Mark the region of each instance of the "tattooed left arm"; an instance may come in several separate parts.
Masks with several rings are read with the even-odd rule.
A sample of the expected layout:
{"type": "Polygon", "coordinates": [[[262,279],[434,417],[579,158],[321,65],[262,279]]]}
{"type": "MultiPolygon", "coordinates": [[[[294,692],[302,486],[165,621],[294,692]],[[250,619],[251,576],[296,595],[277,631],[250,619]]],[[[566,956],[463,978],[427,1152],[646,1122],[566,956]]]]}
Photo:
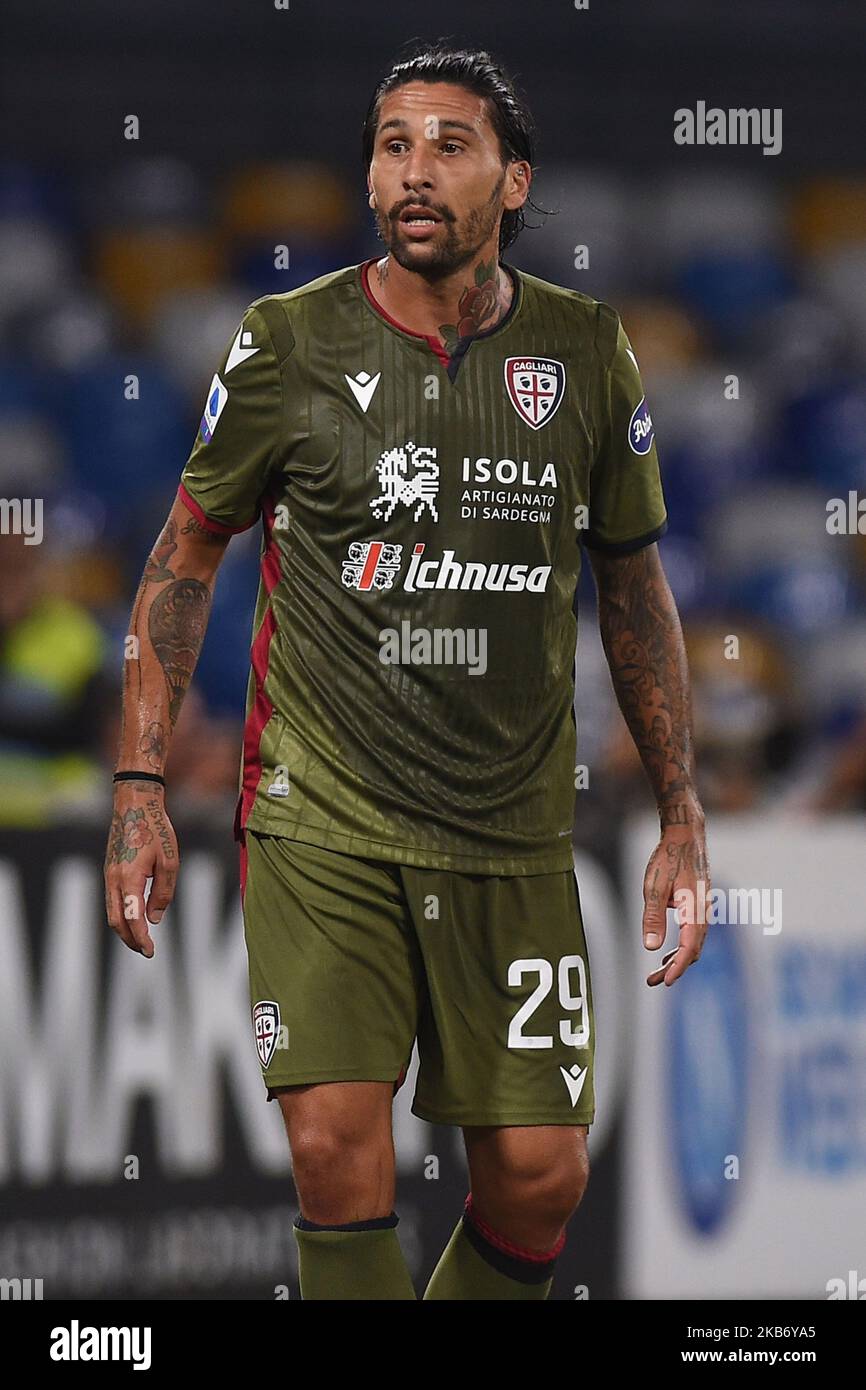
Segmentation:
{"type": "Polygon", "coordinates": [[[706,931],[706,896],[709,892],[704,815],[695,785],[691,704],[687,660],[678,613],[655,543],[627,555],[614,555],[589,549],[598,595],[599,626],[616,696],[656,796],[661,826],[661,838],[649,862],[644,881],[643,940],[651,951],[664,944],[667,906],[680,908],[680,943],[670,965],[663,964],[648,977],[648,984],[672,983],[699,957],[706,931]]]}

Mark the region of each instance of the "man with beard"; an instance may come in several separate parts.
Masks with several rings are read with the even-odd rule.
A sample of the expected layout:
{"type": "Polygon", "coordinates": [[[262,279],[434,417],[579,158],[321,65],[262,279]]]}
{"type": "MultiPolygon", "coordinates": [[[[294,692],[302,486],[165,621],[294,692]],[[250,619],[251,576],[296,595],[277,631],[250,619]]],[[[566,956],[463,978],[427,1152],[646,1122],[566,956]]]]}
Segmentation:
{"type": "MultiPolygon", "coordinates": [[[[655,544],[667,525],[653,431],[633,352],[612,308],[504,264],[500,254],[518,235],[533,173],[531,119],[508,78],[487,53],[431,48],[400,62],[375,90],[362,133],[367,190],[386,254],[252,304],[220,362],[174,507],[144,578],[132,621],[141,656],[128,672],[114,830],[106,868],[110,920],[132,949],[153,954],[145,912],[123,919],[122,900],[141,901],[147,874],[155,875],[147,916],[157,922],[173,893],[177,849],[163,802],[163,754],[203,637],[217,564],[229,536],[263,518],[262,575],[255,616],[237,819],[254,1040],[269,1100],[277,1096],[286,1126],[301,1210],[295,1222],[304,1299],[414,1299],[415,1291],[398,1241],[391,1109],[417,1037],[420,1065],[412,1112],[428,1121],[463,1128],[472,1192],[423,1296],[432,1299],[544,1299],[588,1174],[586,1135],[594,1116],[594,1023],[589,965],[573,864],[575,590],[585,545],[599,584],[600,620],[615,688],[658,800],[662,835],[646,872],[644,946],[658,949],[674,892],[706,878],[703,817],[694,784],[687,672],[679,623],[655,544]],[[483,672],[466,659],[480,633],[487,653],[483,672]]],[[[699,955],[706,926],[692,919],[648,982],[672,984],[699,955]]]]}

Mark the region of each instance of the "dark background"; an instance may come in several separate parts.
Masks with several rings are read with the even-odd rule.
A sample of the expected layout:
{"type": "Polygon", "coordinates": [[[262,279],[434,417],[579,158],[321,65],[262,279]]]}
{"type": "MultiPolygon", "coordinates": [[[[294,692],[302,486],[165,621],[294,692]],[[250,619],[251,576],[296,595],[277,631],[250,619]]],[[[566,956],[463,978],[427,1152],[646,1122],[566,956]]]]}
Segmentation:
{"type": "MultiPolygon", "coordinates": [[[[689,105],[700,96],[718,106],[784,106],[787,142],[786,170],[860,168],[863,132],[851,109],[862,82],[863,10],[854,0],[593,0],[588,11],[578,12],[565,0],[529,6],[513,3],[357,4],[350,0],[293,0],[285,13],[266,3],[152,0],[147,5],[119,7],[110,0],[66,5],[5,0],[2,113],[11,144],[25,158],[67,160],[95,167],[117,156],[117,114],[132,109],[148,120],[149,138],[157,149],[183,153],[211,172],[248,154],[323,158],[353,173],[360,118],[374,84],[404,39],[445,37],[461,44],[495,48],[529,93],[545,150],[583,160],[616,161],[639,179],[651,164],[669,165],[671,103],[689,105]]],[[[748,151],[722,151],[733,161],[748,159],[748,151]]]]}

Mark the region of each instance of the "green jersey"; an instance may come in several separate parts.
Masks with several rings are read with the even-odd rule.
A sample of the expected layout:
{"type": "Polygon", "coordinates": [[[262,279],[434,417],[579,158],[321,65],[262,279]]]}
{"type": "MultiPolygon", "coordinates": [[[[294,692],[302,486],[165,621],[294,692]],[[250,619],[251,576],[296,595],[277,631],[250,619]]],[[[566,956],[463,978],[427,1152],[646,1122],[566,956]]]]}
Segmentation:
{"type": "Polygon", "coordinates": [[[236,835],[249,828],[360,856],[479,874],[541,874],[571,867],[575,785],[574,663],[577,633],[573,605],[583,545],[620,553],[640,548],[662,536],[667,524],[653,431],[634,355],[616,313],[606,305],[508,266],[515,288],[509,311],[491,330],[460,339],[451,357],[437,338],[416,333],[390,318],[372,296],[368,262],[336,271],[291,292],[264,296],[249,306],[212,379],[199,434],[182,475],[180,496],[203,525],[228,534],[262,521],[261,578],[254,620],[236,835]]]}

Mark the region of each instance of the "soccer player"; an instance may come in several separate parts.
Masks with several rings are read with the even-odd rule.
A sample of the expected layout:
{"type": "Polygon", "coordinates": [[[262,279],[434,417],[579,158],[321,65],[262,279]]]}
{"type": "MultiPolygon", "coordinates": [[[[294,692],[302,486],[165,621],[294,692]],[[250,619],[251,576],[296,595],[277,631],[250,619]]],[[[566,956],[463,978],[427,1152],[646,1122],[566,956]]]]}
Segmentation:
{"type": "MultiPolygon", "coordinates": [[[[204,636],[216,571],[230,536],[262,519],[263,535],[237,818],[254,1042],[268,1095],[282,1107],[301,1211],[294,1223],[304,1299],[415,1299],[398,1238],[391,1111],[417,1036],[420,1065],[412,1112],[463,1129],[472,1191],[423,1296],[430,1299],[543,1300],[588,1175],[586,1133],[594,1117],[594,1021],[589,963],[573,866],[575,590],[585,547],[597,581],[601,630],[616,693],[656,795],[662,831],[645,876],[644,946],[661,947],[673,893],[707,879],[703,815],[695,788],[686,661],[677,613],[657,552],[666,519],[652,425],[634,355],[616,313],[606,305],[508,266],[500,257],[518,234],[533,172],[531,119],[508,77],[488,54],[433,47],[400,62],[376,88],[362,133],[368,194],[386,254],[251,304],[219,363],[174,504],[145,571],[133,611],[106,878],[109,922],[131,949],[153,955],[151,931],[172,898],[179,859],[161,778],[169,739],[204,636]]],[[[680,918],[679,944],[647,978],[671,986],[698,957],[706,928],[696,912],[680,918]]]]}

